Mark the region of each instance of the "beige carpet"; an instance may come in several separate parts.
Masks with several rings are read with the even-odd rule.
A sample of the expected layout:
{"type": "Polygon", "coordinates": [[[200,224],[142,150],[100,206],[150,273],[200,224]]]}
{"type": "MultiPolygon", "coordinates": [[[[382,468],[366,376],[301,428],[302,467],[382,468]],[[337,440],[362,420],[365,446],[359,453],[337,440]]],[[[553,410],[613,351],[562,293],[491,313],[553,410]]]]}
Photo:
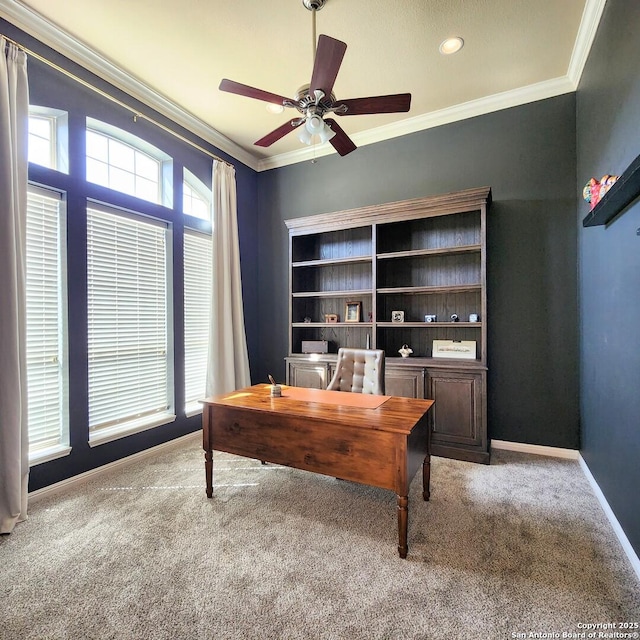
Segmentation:
{"type": "Polygon", "coordinates": [[[214,499],[205,497],[203,459],[199,441],[195,438],[178,447],[106,473],[64,493],[40,499],[30,508],[30,519],[0,539],[0,639],[36,639],[340,639],[507,639],[521,634],[579,632],[581,624],[640,620],[640,585],[576,462],[495,450],[490,467],[434,457],[431,502],[423,503],[419,476],[411,485],[408,559],[398,559],[395,496],[390,492],[223,454],[214,456],[214,499]]]}

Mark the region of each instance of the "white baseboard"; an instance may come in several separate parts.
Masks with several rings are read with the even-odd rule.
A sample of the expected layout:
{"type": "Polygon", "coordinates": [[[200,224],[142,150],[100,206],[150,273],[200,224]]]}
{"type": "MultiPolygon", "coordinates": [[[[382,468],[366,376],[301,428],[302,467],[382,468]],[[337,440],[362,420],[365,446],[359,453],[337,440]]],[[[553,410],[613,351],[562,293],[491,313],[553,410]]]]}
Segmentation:
{"type": "Polygon", "coordinates": [[[156,446],[96,468],[35,491],[29,493],[29,502],[33,503],[46,496],[49,496],[68,489],[74,485],[84,482],[106,472],[118,467],[136,460],[140,460],[165,450],[169,450],[197,437],[201,437],[201,430],[197,431],[156,446]]]}
{"type": "Polygon", "coordinates": [[[639,580],[640,580],[640,559],[633,548],[609,504],[582,456],[578,456],[579,463],[597,498],[624,551],[628,557],[629,561],[639,580]]]}
{"type": "Polygon", "coordinates": [[[491,448],[514,451],[559,458],[579,460],[580,455],[578,450],[539,445],[535,445],[508,441],[504,441],[491,439],[491,448]]]}

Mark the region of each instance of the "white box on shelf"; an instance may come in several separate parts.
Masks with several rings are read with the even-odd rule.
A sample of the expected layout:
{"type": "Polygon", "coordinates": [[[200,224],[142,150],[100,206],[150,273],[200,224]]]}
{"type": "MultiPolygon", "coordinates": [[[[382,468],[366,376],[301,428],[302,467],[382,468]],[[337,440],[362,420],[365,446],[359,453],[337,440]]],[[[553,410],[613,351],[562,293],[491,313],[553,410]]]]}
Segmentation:
{"type": "Polygon", "coordinates": [[[433,340],[433,345],[432,354],[434,358],[476,359],[476,341],[464,341],[442,340],[433,340]]]}

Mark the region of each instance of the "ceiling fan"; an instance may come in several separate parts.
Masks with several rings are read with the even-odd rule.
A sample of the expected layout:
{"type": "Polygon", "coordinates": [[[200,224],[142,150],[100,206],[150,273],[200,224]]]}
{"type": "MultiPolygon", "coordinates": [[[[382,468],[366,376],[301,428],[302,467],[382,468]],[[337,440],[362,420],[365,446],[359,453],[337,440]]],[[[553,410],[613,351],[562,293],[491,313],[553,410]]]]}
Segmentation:
{"type": "Polygon", "coordinates": [[[410,108],[411,98],[410,93],[337,100],[332,90],[347,47],[346,43],[325,35],[320,35],[316,44],[315,14],[324,6],[326,0],[302,0],[303,5],[313,13],[313,30],[314,64],[310,83],[299,88],[293,99],[265,91],[227,79],[221,81],[219,89],[225,91],[289,108],[294,108],[303,115],[292,119],[255,142],[257,146],[268,147],[292,131],[297,129],[300,141],[308,145],[312,143],[313,135],[317,135],[322,143],[329,141],[342,157],[356,149],[355,144],[333,118],[324,118],[331,113],[341,116],[386,113],[408,112],[410,108]]]}

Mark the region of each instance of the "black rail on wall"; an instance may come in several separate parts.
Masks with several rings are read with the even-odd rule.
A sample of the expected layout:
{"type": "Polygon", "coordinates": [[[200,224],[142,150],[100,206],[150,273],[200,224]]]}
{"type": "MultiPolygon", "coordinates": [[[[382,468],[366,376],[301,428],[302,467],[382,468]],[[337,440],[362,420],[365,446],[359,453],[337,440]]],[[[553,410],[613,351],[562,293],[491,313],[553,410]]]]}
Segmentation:
{"type": "Polygon", "coordinates": [[[605,225],[621,212],[640,195],[640,156],[638,156],[629,166],[589,214],[583,220],[583,227],[605,225]]]}

